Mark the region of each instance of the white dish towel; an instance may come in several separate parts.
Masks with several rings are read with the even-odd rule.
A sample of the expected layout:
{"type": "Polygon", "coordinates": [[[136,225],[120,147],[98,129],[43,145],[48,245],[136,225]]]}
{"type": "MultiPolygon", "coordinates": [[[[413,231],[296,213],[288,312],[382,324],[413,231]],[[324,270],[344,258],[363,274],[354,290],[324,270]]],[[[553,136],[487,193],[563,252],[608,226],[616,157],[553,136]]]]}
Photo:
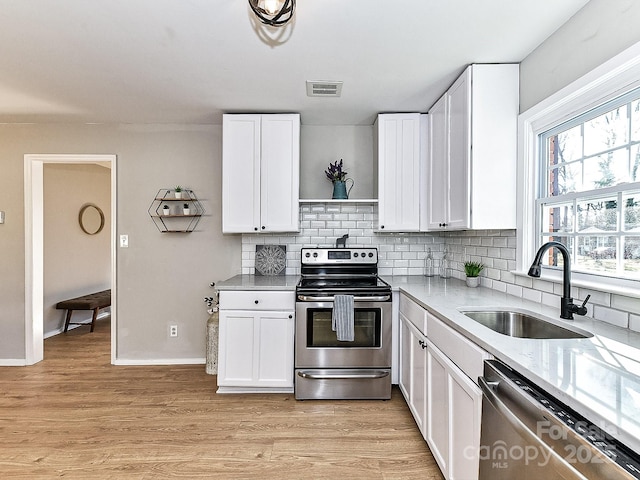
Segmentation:
{"type": "Polygon", "coordinates": [[[332,327],[333,331],[336,331],[338,341],[354,341],[354,299],[353,295],[334,295],[334,302],[332,314],[332,327]]]}

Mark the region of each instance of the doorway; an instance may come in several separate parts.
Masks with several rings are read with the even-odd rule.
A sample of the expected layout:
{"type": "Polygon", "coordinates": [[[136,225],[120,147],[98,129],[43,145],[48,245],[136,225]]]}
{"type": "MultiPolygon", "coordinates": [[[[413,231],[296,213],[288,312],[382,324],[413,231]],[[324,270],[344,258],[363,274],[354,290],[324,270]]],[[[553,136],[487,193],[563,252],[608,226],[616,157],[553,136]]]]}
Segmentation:
{"type": "Polygon", "coordinates": [[[44,320],[43,316],[44,302],[44,225],[43,217],[44,207],[44,165],[48,163],[69,164],[101,164],[110,166],[111,196],[111,209],[110,240],[112,304],[111,309],[111,363],[114,363],[116,355],[117,296],[116,283],[116,176],[116,155],[28,154],[24,156],[25,177],[25,363],[29,365],[37,363],[44,359],[44,320]]]}

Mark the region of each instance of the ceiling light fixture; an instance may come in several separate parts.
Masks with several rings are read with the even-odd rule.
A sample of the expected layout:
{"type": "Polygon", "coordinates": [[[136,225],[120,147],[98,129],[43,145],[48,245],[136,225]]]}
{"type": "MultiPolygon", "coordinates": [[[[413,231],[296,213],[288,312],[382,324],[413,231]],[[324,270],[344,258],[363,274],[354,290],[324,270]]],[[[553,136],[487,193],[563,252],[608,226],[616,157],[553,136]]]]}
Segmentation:
{"type": "Polygon", "coordinates": [[[262,24],[278,27],[285,25],[293,16],[295,9],[296,0],[248,0],[251,8],[262,24]]]}

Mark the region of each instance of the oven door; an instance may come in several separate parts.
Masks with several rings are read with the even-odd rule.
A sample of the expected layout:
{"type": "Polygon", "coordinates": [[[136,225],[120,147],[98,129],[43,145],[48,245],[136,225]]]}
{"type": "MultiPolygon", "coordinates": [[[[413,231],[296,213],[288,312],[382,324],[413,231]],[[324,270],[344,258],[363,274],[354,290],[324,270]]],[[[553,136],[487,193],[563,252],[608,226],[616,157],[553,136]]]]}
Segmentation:
{"type": "Polygon", "coordinates": [[[296,325],[295,364],[296,368],[389,368],[391,364],[391,301],[359,301],[357,296],[354,302],[354,341],[350,342],[338,341],[336,333],[331,328],[333,301],[299,301],[296,305],[296,325]]]}

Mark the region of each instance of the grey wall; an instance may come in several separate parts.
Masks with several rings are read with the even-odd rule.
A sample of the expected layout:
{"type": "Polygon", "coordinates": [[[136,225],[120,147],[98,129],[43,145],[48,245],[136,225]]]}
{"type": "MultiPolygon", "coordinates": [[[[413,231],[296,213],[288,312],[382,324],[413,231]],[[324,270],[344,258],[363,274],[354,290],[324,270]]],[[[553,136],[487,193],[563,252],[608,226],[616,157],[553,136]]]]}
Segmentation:
{"type": "Polygon", "coordinates": [[[117,182],[118,234],[128,234],[130,248],[117,250],[118,338],[118,358],[127,360],[204,358],[207,313],[202,298],[210,294],[209,282],[227,278],[241,272],[241,238],[236,235],[225,236],[221,232],[221,126],[89,125],[14,125],[0,125],[0,157],[2,164],[0,179],[0,210],[6,211],[6,223],[0,226],[0,251],[4,252],[0,266],[0,331],[0,359],[24,359],[24,281],[24,153],[100,153],[117,155],[117,182]],[[194,189],[206,212],[195,232],[188,234],[160,233],[146,212],[158,190],[179,184],[194,189]],[[179,337],[168,341],[168,324],[179,324],[179,337]]]}
{"type": "Polygon", "coordinates": [[[374,199],[374,180],[373,126],[301,126],[301,163],[300,198],[307,199],[330,199],[332,195],[332,184],[326,177],[324,173],[330,163],[343,159],[344,168],[355,182],[354,186],[350,193],[350,199],[374,199]]]}
{"type": "MultiPolygon", "coordinates": [[[[111,218],[111,171],[103,166],[86,164],[44,164],[44,329],[45,337],[59,332],[64,324],[65,311],[55,309],[55,303],[66,299],[110,288],[111,274],[110,226],[111,218]],[[105,216],[105,227],[101,232],[91,235],[84,233],[80,227],[78,220],[79,211],[86,203],[93,203],[101,209],[105,216]]],[[[90,319],[93,313],[89,311],[78,311],[73,313],[72,321],[76,322],[90,319]]]]}
{"type": "Polygon", "coordinates": [[[520,111],[523,112],[572,82],[640,40],[640,2],[636,0],[592,0],[572,18],[521,62],[520,79],[520,111]]]}

